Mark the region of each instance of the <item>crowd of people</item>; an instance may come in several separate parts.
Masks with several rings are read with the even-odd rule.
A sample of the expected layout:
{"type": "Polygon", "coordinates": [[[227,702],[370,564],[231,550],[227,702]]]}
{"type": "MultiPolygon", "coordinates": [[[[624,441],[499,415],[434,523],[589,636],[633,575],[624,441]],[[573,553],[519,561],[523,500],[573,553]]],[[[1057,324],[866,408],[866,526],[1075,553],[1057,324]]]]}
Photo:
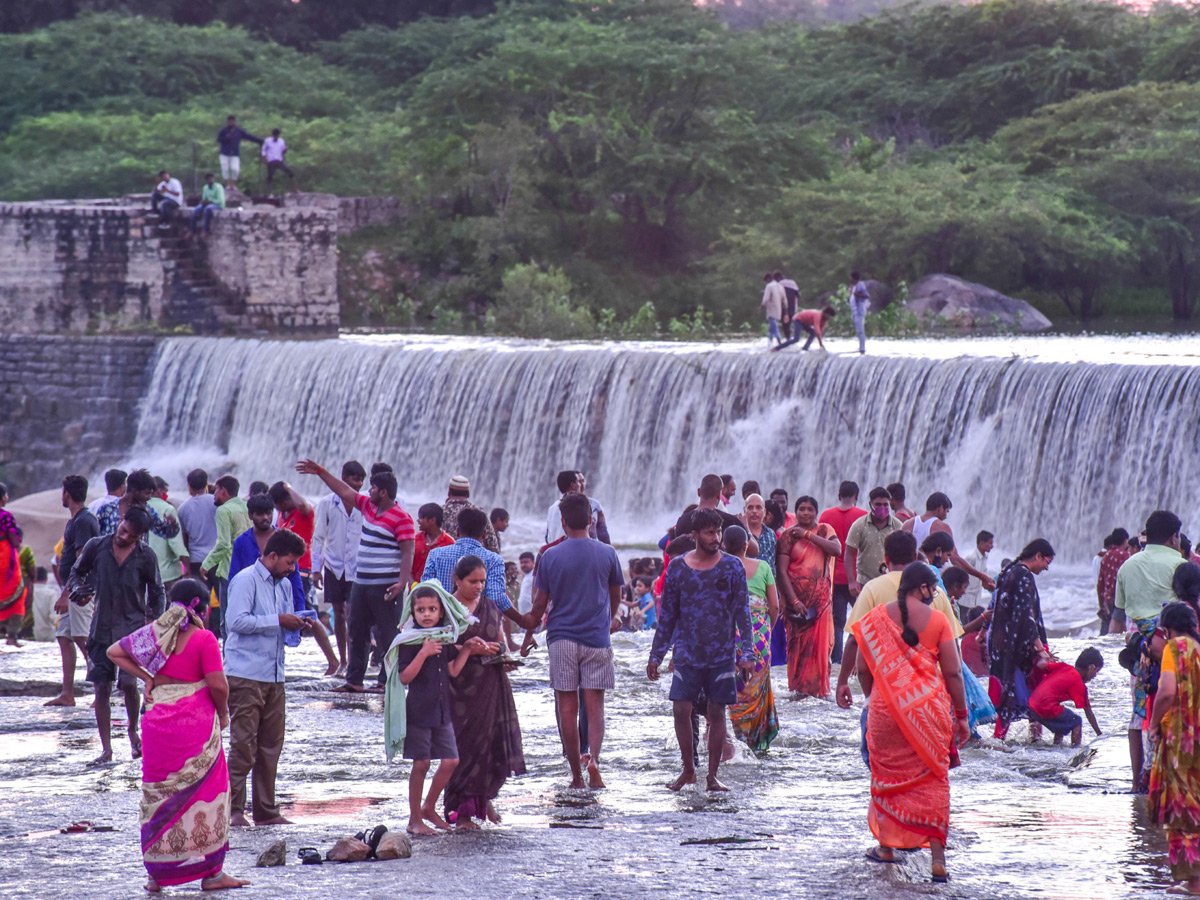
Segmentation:
{"type": "MultiPolygon", "coordinates": [[[[960,764],[958,749],[994,720],[993,739],[1006,740],[1013,723],[1028,722],[1030,738],[1081,744],[1083,719],[1099,734],[1086,686],[1105,665],[1101,652],[1089,646],[1072,663],[1055,657],[1044,624],[1036,579],[1056,558],[1051,543],[1037,537],[990,575],[994,534],[981,530],[963,555],[948,519],[954,504],[943,491],[930,493],[920,514],[908,508],[903,483],[873,487],[862,509],[856,482],[841,482],[834,505],[822,510],[818,499],[710,474],[660,542],[662,557],[635,557],[624,572],[603,511],[578,470],[559,472],[540,550],[505,562],[500,543],[510,515],[474,506],[468,477],[450,478],[444,502],[417,505],[415,523],[389,464],[345,462],[336,475],[315,460],[302,460],[295,471],[328,491],[314,506],[289,482],[254,482],[244,498],[237,477],[188,473],[188,498],[175,509],[164,482],[144,470],[105,473],[106,496],[87,506],[88,479],[75,474],[63,479],[62,502],[70,516],[55,558],[64,689],[47,706],[73,706],[76,650],[84,651],[102,749],[95,766],[112,763],[111,690],[116,683],[126,704],[131,752],[143,762],[142,849],[152,889],[199,879],[209,889],[240,885],[222,870],[230,827],[287,823],[275,796],[276,769],[286,738],[286,650],[308,634],[318,639],[338,692],[383,694],[385,751],[410,761],[408,831],[419,836],[502,821],[495,802],[508,778],[525,773],[525,751],[509,675],[544,643],[569,788],[601,790],[606,701],[617,685],[610,635],[622,630],[652,630],[645,676],[655,682],[666,672],[681,760],[671,791],[698,782],[703,755],[705,790],[724,792],[718,771],[738,739],[754,752],[767,752],[780,729],[771,669],[784,668],[790,698],[829,697],[835,665],[834,701],[851,709],[855,676],[864,697],[861,752],[870,773],[870,861],[893,864],[897,851],[929,846],[933,881],[945,881],[951,769],[960,764]]],[[[1149,790],[1153,814],[1168,830],[1172,871],[1185,890],[1200,893],[1200,758],[1193,749],[1200,725],[1200,634],[1197,629],[1200,571],[1173,512],[1152,512],[1139,539],[1115,530],[1096,568],[1101,621],[1108,632],[1129,634],[1120,662],[1131,670],[1133,705],[1129,742],[1135,790],[1149,790]]],[[[0,507],[0,621],[4,618],[22,540],[18,524],[0,507]]]]}
{"type": "MultiPolygon", "coordinates": [[[[292,191],[296,190],[295,172],[286,162],[288,147],[279,128],[272,129],[270,137],[264,139],[251,134],[238,125],[236,117],[230,114],[224,127],[218,132],[216,140],[222,181],[217,181],[214,172],[204,172],[199,200],[191,209],[189,216],[189,228],[184,233],[184,238],[206,240],[210,234],[212,217],[226,208],[227,191],[236,192],[241,169],[240,154],[242,142],[247,141],[260,145],[260,158],[266,166],[266,189],[270,194],[276,173],[281,171],[288,176],[292,191]]],[[[151,211],[159,215],[162,222],[169,222],[188,205],[181,181],[164,168],[157,174],[151,196],[151,211]]]]}

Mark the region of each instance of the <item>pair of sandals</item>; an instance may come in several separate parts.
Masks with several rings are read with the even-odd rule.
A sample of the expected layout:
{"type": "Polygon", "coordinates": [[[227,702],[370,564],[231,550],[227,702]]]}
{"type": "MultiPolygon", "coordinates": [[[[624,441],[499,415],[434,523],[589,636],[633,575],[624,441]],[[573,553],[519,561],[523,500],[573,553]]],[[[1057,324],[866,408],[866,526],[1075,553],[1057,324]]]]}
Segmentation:
{"type": "Polygon", "coordinates": [[[376,853],[383,836],[389,831],[386,825],[377,825],[377,826],[355,834],[355,838],[367,844],[370,848],[370,852],[367,859],[377,859],[376,853]]]}

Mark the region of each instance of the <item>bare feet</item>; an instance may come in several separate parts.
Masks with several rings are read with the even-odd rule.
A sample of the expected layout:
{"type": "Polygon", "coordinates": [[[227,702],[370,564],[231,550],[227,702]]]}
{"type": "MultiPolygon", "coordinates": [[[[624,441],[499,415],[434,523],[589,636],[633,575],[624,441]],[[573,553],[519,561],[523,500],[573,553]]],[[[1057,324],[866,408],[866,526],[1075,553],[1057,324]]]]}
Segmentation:
{"type": "Polygon", "coordinates": [[[230,822],[230,827],[250,827],[251,824],[244,814],[245,813],[235,813],[231,815],[230,822]]]}
{"type": "Polygon", "coordinates": [[[332,676],[341,673],[342,669],[339,663],[336,659],[330,659],[324,676],[332,676]]]}
{"type": "Polygon", "coordinates": [[[148,892],[152,892],[154,893],[161,892],[161,886],[151,877],[144,886],[144,889],[148,892]]]}
{"type": "Polygon", "coordinates": [[[61,693],[58,696],[42,705],[46,707],[74,707],[76,703],[74,696],[61,693]]]}
{"type": "Polygon", "coordinates": [[[276,816],[276,817],[266,820],[260,822],[256,820],[255,825],[260,826],[289,825],[294,824],[292,821],[282,816],[276,816]]]}
{"type": "Polygon", "coordinates": [[[435,806],[429,805],[423,805],[421,810],[424,820],[431,822],[436,828],[444,830],[449,830],[450,826],[437,812],[435,806]]]}
{"type": "Polygon", "coordinates": [[[107,765],[111,763],[113,759],[113,754],[111,748],[101,753],[98,757],[87,764],[87,767],[97,767],[107,765]]]}
{"type": "Polygon", "coordinates": [[[601,776],[597,763],[590,760],[587,766],[588,778],[588,786],[592,789],[603,789],[606,787],[601,776]]]}
{"type": "Polygon", "coordinates": [[[480,825],[468,817],[460,816],[456,824],[456,830],[461,831],[465,831],[480,830],[480,825]]]}
{"type": "Polygon", "coordinates": [[[694,771],[686,770],[676,779],[667,785],[667,789],[678,792],[686,785],[695,784],[697,780],[694,771]]]}
{"type": "Polygon", "coordinates": [[[494,824],[502,824],[502,818],[490,800],[487,805],[486,814],[488,821],[494,824]]]}
{"type": "Polygon", "coordinates": [[[721,761],[726,762],[732,759],[735,754],[735,749],[733,743],[727,738],[724,742],[722,748],[721,761]]]}
{"type": "Polygon", "coordinates": [[[201,885],[202,889],[207,891],[216,890],[241,888],[250,884],[250,882],[245,880],[235,879],[222,871],[217,877],[210,879],[206,879],[202,880],[201,885]]]}
{"type": "Polygon", "coordinates": [[[706,779],[706,790],[710,792],[728,792],[729,788],[720,783],[715,776],[709,775],[706,779]]]}
{"type": "Polygon", "coordinates": [[[573,790],[582,790],[586,789],[586,785],[582,778],[582,774],[578,777],[574,777],[568,785],[568,789],[573,790]]]}
{"type": "Polygon", "coordinates": [[[142,758],[142,745],[140,737],[131,734],[130,738],[132,757],[135,760],[142,758]]]}
{"type": "Polygon", "coordinates": [[[413,822],[411,820],[406,829],[408,834],[416,836],[434,836],[437,832],[423,822],[413,822]]]}
{"type": "Polygon", "coordinates": [[[341,662],[338,667],[334,674],[335,677],[344,677],[346,673],[347,669],[347,663],[341,662]]]}

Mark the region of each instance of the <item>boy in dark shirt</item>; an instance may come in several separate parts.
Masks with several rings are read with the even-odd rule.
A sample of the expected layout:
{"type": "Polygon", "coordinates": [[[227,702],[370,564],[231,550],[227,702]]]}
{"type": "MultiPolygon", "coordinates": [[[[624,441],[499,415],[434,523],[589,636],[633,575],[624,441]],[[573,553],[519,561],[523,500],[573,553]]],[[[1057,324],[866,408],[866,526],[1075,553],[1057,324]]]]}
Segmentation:
{"type": "Polygon", "coordinates": [[[1103,657],[1096,648],[1088,647],[1080,654],[1074,668],[1064,663],[1050,662],[1045,665],[1044,673],[1029,699],[1029,706],[1032,717],[1055,734],[1054,744],[1061,744],[1064,736],[1071,733],[1072,746],[1080,746],[1082,737],[1082,721],[1079,715],[1063,706],[1063,702],[1069,700],[1085,712],[1089,723],[1097,735],[1102,734],[1090,706],[1086,684],[1103,668],[1103,657]]]}
{"type": "MultiPolygon", "coordinates": [[[[480,638],[472,638],[460,648],[428,638],[421,645],[409,644],[398,647],[397,665],[400,671],[399,679],[406,687],[406,720],[403,756],[413,761],[409,785],[410,820],[406,830],[412,835],[431,835],[437,833],[424,822],[429,821],[439,828],[448,830],[449,826],[436,812],[436,804],[458,763],[458,754],[450,710],[449,678],[458,675],[472,653],[472,642],[479,642],[480,638]],[[433,757],[440,761],[427,794],[422,802],[424,781],[433,757]]],[[[439,596],[432,588],[422,587],[414,590],[412,598],[413,619],[417,628],[435,628],[445,623],[446,614],[439,596]]]]}

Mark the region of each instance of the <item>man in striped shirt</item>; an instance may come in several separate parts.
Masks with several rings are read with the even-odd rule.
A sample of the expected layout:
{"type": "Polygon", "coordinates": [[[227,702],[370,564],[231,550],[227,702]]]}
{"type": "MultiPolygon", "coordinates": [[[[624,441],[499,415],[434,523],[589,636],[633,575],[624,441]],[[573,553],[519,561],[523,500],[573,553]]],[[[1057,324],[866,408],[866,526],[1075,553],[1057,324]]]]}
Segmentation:
{"type": "Polygon", "coordinates": [[[296,464],[296,470],[302,474],[315,474],[348,505],[354,505],[363,515],[355,581],[350,595],[349,626],[349,661],[346,684],[334,690],[349,693],[382,693],[385,674],[381,666],[377,687],[367,688],[363,683],[369,657],[371,634],[374,629],[382,650],[386,650],[397,629],[401,602],[411,577],[415,542],[415,529],[411,517],[396,503],[397,481],[393,472],[381,471],[371,476],[369,496],[361,496],[351,487],[309,458],[296,464]]]}

